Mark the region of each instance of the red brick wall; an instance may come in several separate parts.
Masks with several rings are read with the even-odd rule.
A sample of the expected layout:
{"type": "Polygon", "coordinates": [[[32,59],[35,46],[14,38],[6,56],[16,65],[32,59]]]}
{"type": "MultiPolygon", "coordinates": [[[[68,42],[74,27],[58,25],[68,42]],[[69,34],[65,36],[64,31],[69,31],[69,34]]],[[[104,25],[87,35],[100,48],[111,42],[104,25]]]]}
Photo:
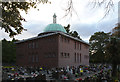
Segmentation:
{"type": "Polygon", "coordinates": [[[73,66],[84,65],[88,65],[89,63],[89,46],[85,44],[80,42],[64,36],[59,34],[60,35],[54,35],[42,38],[26,41],[26,42],[19,43],[18,42],[16,51],[17,53],[17,64],[21,66],[38,66],[51,67],[49,68],[54,67],[60,67],[73,66]],[[75,62],[75,53],[78,54],[79,54],[79,57],[76,57],[77,60],[79,58],[79,61],[75,62]],[[81,62],[80,60],[80,53],[81,55],[81,62]],[[76,43],[76,50],[75,47],[75,41],[76,43]],[[62,52],[63,54],[63,56],[61,56],[61,54],[62,52]],[[81,51],[80,48],[80,43],[81,45],[81,51]],[[28,45],[31,44],[32,46],[28,45]],[[65,53],[67,56],[64,55],[65,53]],[[79,48],[78,46],[79,43],[79,48]],[[34,58],[34,63],[33,61],[34,58]],[[63,36],[63,40],[62,38],[63,36]],[[34,44],[34,48],[33,46],[34,44]],[[68,55],[69,53],[69,57],[68,55]],[[29,48],[30,47],[32,48],[29,48]]]}
{"type": "MultiPolygon", "coordinates": [[[[63,36],[63,35],[59,35],[59,67],[66,67],[67,65],[70,66],[87,65],[89,64],[89,58],[86,58],[83,56],[87,55],[85,56],[89,57],[89,46],[78,41],[76,41],[67,37],[63,36]],[[80,55],[79,56],[79,58],[81,53],[81,63],[80,61],[80,57],[78,62],[75,62],[75,53],[80,55]],[[67,58],[61,56],[61,55],[62,51],[64,53],[68,53],[71,55],[67,58]],[[78,47],[78,43],[81,44],[81,49],[80,51],[80,47],[78,47]],[[66,41],[65,43],[65,39],[69,40],[69,42],[66,41]],[[76,43],[76,50],[75,47],[75,41],[76,43]],[[63,37],[63,42],[61,39],[63,37]]],[[[78,58],[77,56],[76,60],[78,58]]]]}
{"type": "Polygon", "coordinates": [[[55,36],[52,36],[41,38],[35,40],[27,41],[22,43],[18,43],[17,46],[17,63],[18,65],[27,66],[37,66],[52,67],[57,67],[58,65],[58,61],[57,63],[58,57],[58,44],[57,35],[53,35],[55,36]],[[34,49],[31,45],[31,48],[28,48],[29,43],[30,44],[33,44],[34,41],[34,46],[35,44],[34,49]],[[35,60],[38,62],[33,62],[33,57],[35,58],[34,61],[35,60]],[[40,60],[38,61],[36,60],[40,60]]]}

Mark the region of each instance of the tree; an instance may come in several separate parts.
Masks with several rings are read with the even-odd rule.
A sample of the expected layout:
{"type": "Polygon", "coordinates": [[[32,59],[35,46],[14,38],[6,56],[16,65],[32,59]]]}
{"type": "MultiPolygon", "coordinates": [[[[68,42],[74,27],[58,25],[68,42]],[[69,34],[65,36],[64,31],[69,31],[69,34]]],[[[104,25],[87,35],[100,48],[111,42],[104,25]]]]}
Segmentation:
{"type": "Polygon", "coordinates": [[[120,47],[119,43],[120,44],[117,39],[112,37],[110,40],[110,41],[106,48],[109,53],[110,53],[111,57],[110,58],[112,62],[111,61],[112,65],[112,69],[113,73],[112,71],[112,76],[115,76],[116,77],[117,68],[116,70],[117,66],[118,63],[119,65],[120,61],[119,59],[120,57],[118,48],[120,47]]]}
{"type": "Polygon", "coordinates": [[[81,40],[82,40],[77,32],[78,31],[70,31],[70,24],[69,24],[65,27],[64,25],[64,27],[69,35],[70,35],[81,40]]]}
{"type": "Polygon", "coordinates": [[[99,61],[100,62],[107,62],[112,64],[112,71],[113,69],[112,73],[113,77],[117,77],[117,65],[120,64],[120,58],[119,60],[120,56],[120,24],[118,23],[116,27],[112,29],[112,32],[107,33],[101,32],[97,32],[93,34],[95,35],[92,35],[89,41],[90,41],[90,46],[91,44],[90,49],[90,61],[94,62],[94,63],[99,61]]]}
{"type": "MultiPolygon", "coordinates": [[[[112,31],[111,37],[116,39],[117,45],[118,54],[118,58],[120,58],[120,23],[116,24],[116,27],[113,28],[112,31]]],[[[120,60],[117,61],[120,63],[120,60]]]]}
{"type": "Polygon", "coordinates": [[[26,1],[22,2],[11,2],[11,0],[8,2],[4,2],[0,3],[1,4],[3,5],[0,5],[0,6],[2,10],[2,17],[0,22],[2,25],[1,29],[2,27],[5,31],[6,32],[8,33],[10,37],[13,37],[14,35],[21,34],[22,31],[25,30],[26,30],[22,25],[22,23],[20,22],[25,21],[23,22],[27,21],[21,16],[20,11],[21,10],[26,12],[27,13],[30,8],[36,8],[38,3],[43,2],[41,3],[46,3],[49,1],[47,0],[38,0],[38,2],[31,2],[31,0],[29,0],[27,3],[26,1]]]}
{"type": "MultiPolygon", "coordinates": [[[[117,46],[119,53],[120,53],[120,44],[119,43],[120,43],[120,23],[116,24],[116,27],[112,29],[112,35],[110,36],[115,37],[117,39],[117,42],[118,42],[118,47],[117,46]]],[[[120,54],[119,55],[120,55],[120,54]]]]}
{"type": "Polygon", "coordinates": [[[95,62],[104,63],[106,61],[107,63],[107,59],[105,58],[107,58],[107,54],[108,54],[105,49],[106,46],[109,41],[108,42],[109,38],[109,34],[102,32],[95,32],[97,33],[93,33],[95,34],[91,36],[89,41],[90,45],[90,52],[89,50],[90,54],[90,61],[95,62]]]}
{"type": "Polygon", "coordinates": [[[68,34],[69,32],[70,34],[70,24],[66,25],[68,26],[64,26],[64,27],[68,34]]]}
{"type": "Polygon", "coordinates": [[[5,39],[2,40],[2,62],[5,63],[15,63],[16,59],[16,47],[14,43],[14,42],[19,41],[14,39],[14,37],[12,41],[8,41],[5,39]]]}
{"type": "Polygon", "coordinates": [[[117,26],[116,27],[112,29],[112,36],[114,36],[118,38],[120,38],[120,23],[116,24],[117,26]]]}
{"type": "Polygon", "coordinates": [[[120,56],[120,24],[118,23],[116,27],[112,29],[111,36],[111,37],[107,46],[106,47],[107,52],[108,51],[110,55],[110,59],[112,62],[111,61],[112,65],[112,71],[113,69],[112,74],[114,77],[117,77],[117,66],[120,62],[120,58],[119,60],[120,56]]]}

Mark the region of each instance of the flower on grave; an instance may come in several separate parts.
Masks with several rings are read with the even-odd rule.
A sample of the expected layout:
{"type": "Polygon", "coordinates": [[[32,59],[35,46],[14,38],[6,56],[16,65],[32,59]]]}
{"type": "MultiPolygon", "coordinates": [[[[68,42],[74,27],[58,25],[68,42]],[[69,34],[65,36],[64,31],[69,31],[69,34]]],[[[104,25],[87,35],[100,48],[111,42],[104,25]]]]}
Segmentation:
{"type": "Polygon", "coordinates": [[[64,78],[65,79],[67,79],[66,75],[64,78]]]}
{"type": "Polygon", "coordinates": [[[42,70],[44,68],[41,67],[40,69],[42,70]]]}

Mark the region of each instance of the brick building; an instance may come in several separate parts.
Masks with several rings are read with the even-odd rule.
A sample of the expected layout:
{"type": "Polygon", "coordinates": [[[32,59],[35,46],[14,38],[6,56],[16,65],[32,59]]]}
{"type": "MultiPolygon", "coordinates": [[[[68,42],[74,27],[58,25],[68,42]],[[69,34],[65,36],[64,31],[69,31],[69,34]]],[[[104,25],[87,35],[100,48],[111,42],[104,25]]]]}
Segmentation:
{"type": "Polygon", "coordinates": [[[65,31],[64,27],[59,24],[56,24],[56,16],[54,13],[53,20],[53,24],[50,24],[46,27],[45,28],[43,33],[41,33],[36,37],[31,38],[24,40],[23,40],[16,42],[16,46],[17,60],[17,65],[22,66],[36,66],[51,67],[61,67],[72,66],[85,65],[89,65],[89,44],[85,42],[84,41],[73,37],[67,34],[66,29],[65,31]]]}

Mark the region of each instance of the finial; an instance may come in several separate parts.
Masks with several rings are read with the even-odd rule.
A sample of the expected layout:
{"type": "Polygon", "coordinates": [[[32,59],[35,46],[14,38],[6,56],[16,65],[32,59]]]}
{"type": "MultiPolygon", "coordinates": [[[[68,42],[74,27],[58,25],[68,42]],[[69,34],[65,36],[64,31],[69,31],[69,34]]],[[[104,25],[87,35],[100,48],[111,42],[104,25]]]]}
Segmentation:
{"type": "Polygon", "coordinates": [[[53,19],[53,23],[56,23],[56,17],[57,17],[55,13],[54,12],[53,19]]]}

